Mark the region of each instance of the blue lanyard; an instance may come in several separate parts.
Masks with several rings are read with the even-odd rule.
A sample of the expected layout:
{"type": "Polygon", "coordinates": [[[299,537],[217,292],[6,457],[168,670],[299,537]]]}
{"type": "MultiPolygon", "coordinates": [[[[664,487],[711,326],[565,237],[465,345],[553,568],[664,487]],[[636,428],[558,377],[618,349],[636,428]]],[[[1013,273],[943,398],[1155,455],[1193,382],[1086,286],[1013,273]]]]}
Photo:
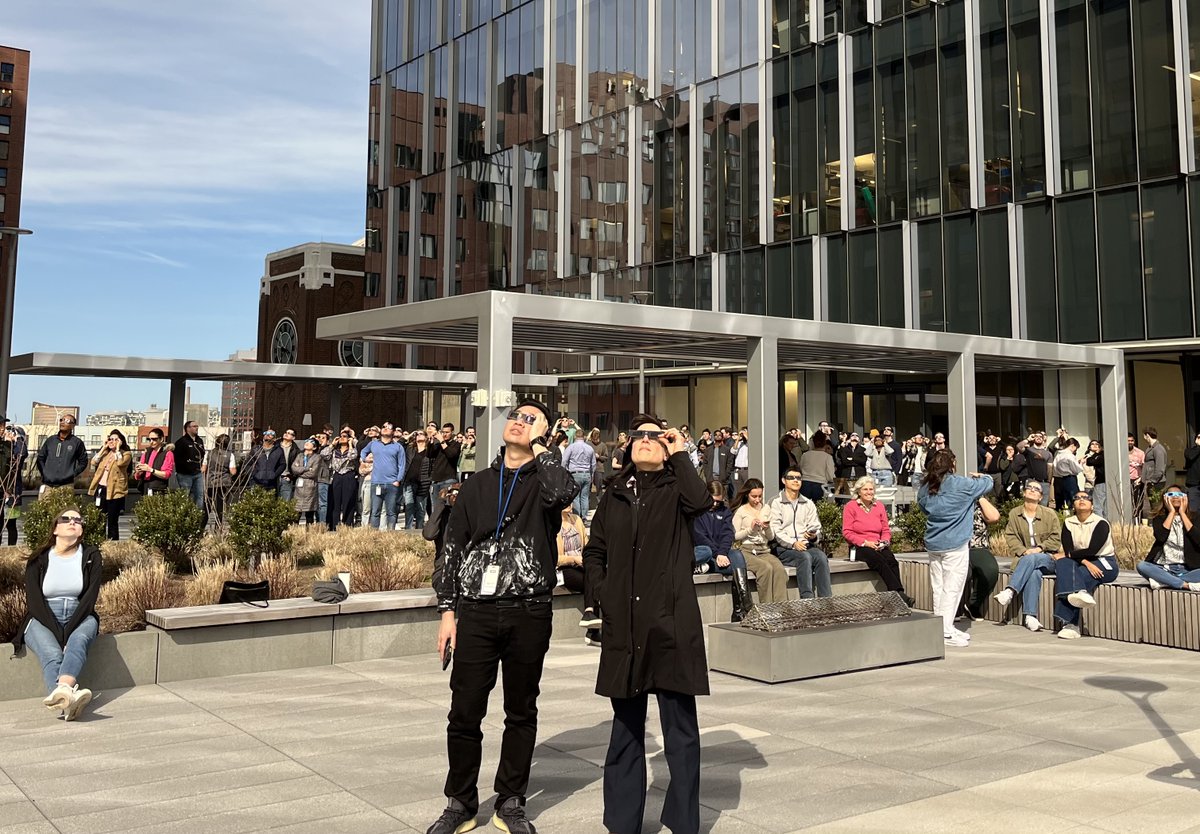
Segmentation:
{"type": "Polygon", "coordinates": [[[516,473],[507,496],[504,496],[503,483],[505,467],[501,461],[500,474],[500,484],[498,496],[498,513],[497,524],[495,534],[495,540],[499,541],[501,534],[505,517],[513,494],[516,486],[519,481],[519,469],[516,473]]]}

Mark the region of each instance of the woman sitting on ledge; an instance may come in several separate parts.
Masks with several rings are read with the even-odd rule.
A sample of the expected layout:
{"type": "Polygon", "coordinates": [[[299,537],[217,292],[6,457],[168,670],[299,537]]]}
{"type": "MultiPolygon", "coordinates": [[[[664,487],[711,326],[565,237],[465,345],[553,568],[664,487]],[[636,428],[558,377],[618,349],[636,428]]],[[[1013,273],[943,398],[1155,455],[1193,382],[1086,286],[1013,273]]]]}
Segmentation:
{"type": "Polygon", "coordinates": [[[1164,491],[1161,509],[1151,522],[1154,535],[1154,544],[1145,560],[1136,565],[1138,573],[1148,579],[1152,589],[1169,588],[1179,590],[1200,591],[1200,508],[1191,508],[1185,490],[1177,485],[1172,485],[1164,491]]]}
{"type": "Polygon", "coordinates": [[[876,484],[872,476],[862,476],[851,486],[851,493],[855,499],[844,506],[843,519],[843,536],[849,546],[852,560],[860,560],[877,572],[888,590],[897,592],[908,606],[912,607],[914,600],[905,591],[900,575],[898,563],[890,548],[891,532],[886,508],[875,500],[876,484]]]}
{"type": "Polygon", "coordinates": [[[1119,571],[1109,523],[1094,512],[1091,497],[1081,489],[1073,495],[1074,513],[1066,517],[1061,531],[1061,543],[1064,557],[1056,561],[1055,616],[1064,623],[1058,636],[1067,640],[1081,637],[1080,624],[1081,610],[1097,605],[1092,593],[1101,584],[1111,583],[1117,578],[1119,571]]]}
{"type": "MultiPolygon", "coordinates": [[[[755,573],[760,604],[766,604],[785,601],[788,597],[787,587],[788,577],[785,568],[776,556],[771,553],[770,545],[773,535],[770,525],[770,510],[764,502],[765,486],[761,480],[750,478],[742,486],[733,501],[734,515],[735,546],[743,556],[748,569],[755,573]]],[[[750,606],[751,600],[747,596],[746,605],[750,606]]]]}
{"type": "Polygon", "coordinates": [[[99,622],[95,607],[101,583],[101,554],[98,548],[82,544],[83,520],[79,509],[68,507],[55,519],[50,541],[32,552],[26,567],[27,612],[25,621],[14,640],[15,650],[26,643],[40,661],[48,696],[42,703],[51,711],[62,712],[66,721],[74,720],[92,698],[91,690],[78,687],[78,678],[86,662],[88,649],[98,634],[99,622]]]}

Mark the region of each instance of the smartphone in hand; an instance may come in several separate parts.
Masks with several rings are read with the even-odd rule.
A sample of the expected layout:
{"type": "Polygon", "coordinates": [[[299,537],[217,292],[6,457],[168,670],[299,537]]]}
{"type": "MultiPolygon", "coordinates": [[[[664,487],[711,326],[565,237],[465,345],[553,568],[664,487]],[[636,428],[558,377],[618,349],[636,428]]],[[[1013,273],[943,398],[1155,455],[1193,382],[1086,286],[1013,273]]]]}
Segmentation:
{"type": "Polygon", "coordinates": [[[450,641],[447,641],[442,654],[442,670],[446,671],[452,661],[453,651],[450,641]]]}

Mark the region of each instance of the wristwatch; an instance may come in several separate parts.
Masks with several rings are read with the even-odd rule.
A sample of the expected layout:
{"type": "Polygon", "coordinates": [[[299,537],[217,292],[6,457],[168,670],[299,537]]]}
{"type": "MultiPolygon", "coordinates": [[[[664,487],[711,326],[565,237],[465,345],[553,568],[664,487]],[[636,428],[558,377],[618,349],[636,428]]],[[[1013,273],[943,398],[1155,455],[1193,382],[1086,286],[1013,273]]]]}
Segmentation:
{"type": "Polygon", "coordinates": [[[536,445],[541,445],[549,450],[550,446],[550,441],[547,435],[543,435],[532,439],[530,444],[531,448],[536,445]]]}

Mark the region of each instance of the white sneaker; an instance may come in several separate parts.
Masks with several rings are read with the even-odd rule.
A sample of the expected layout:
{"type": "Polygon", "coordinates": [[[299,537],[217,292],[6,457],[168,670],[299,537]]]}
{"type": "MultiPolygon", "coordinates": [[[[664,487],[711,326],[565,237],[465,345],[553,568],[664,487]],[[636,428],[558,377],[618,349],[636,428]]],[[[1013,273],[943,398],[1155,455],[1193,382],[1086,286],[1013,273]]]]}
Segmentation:
{"type": "Polygon", "coordinates": [[[954,634],[944,636],[944,644],[948,646],[959,647],[965,647],[969,646],[969,640],[965,639],[962,632],[958,632],[954,634]]]}
{"type": "Polygon", "coordinates": [[[1012,601],[1015,595],[1014,591],[1010,586],[994,596],[995,601],[1002,607],[1007,607],[1012,601]]]}
{"type": "Polygon", "coordinates": [[[68,708],[71,696],[73,691],[72,687],[60,683],[56,687],[43,701],[44,706],[51,711],[64,711],[68,708]]]}
{"type": "Polygon", "coordinates": [[[92,700],[93,694],[89,689],[83,688],[79,688],[77,684],[71,693],[69,703],[64,713],[64,719],[67,721],[72,721],[76,719],[88,703],[92,700]]]}
{"type": "Polygon", "coordinates": [[[1148,578],[1149,585],[1152,590],[1160,590],[1168,587],[1166,584],[1154,578],[1148,578]]]}
{"type": "Polygon", "coordinates": [[[963,631],[958,629],[954,629],[953,632],[955,635],[968,642],[971,640],[971,636],[969,632],[963,631]]]}
{"type": "Polygon", "coordinates": [[[1058,634],[1058,637],[1062,639],[1077,639],[1081,637],[1081,634],[1078,627],[1074,625],[1064,625],[1058,634]]]}
{"type": "Polygon", "coordinates": [[[1200,592],[1200,582],[1185,582],[1185,589],[1189,591],[1200,592]]]}
{"type": "Polygon", "coordinates": [[[1081,590],[1070,594],[1067,597],[1068,603],[1077,608],[1082,608],[1094,606],[1097,603],[1089,592],[1081,590]]]}
{"type": "Polygon", "coordinates": [[[1025,627],[1032,632],[1036,632],[1042,630],[1043,627],[1038,618],[1032,615],[1025,615],[1024,622],[1025,627]]]}

